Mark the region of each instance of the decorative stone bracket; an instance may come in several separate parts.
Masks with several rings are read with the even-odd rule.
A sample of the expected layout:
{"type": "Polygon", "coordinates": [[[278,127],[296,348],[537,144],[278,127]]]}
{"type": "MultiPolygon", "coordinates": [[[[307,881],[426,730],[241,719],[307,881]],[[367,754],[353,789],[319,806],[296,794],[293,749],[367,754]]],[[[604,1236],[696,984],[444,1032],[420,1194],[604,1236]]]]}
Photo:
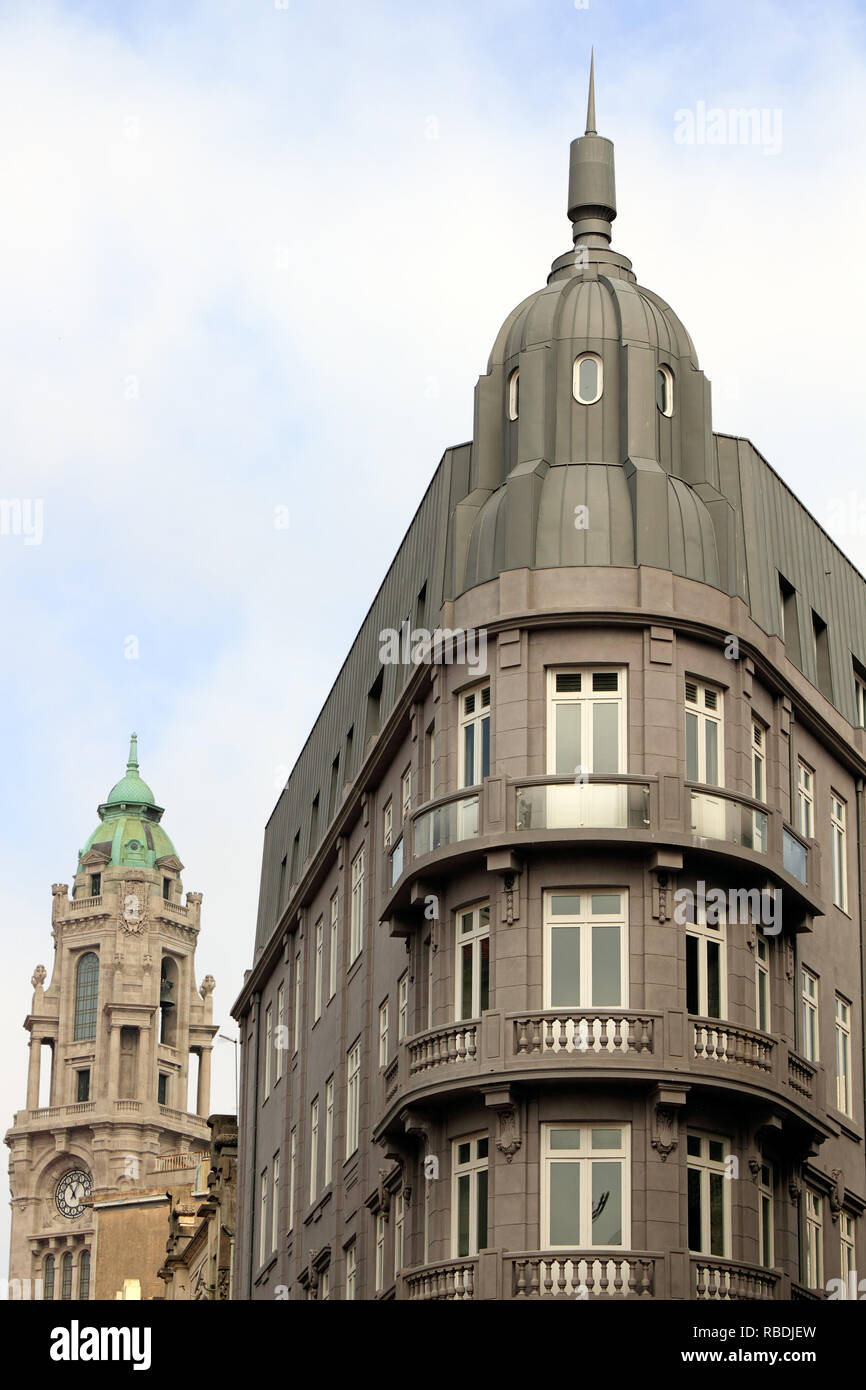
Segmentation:
{"type": "Polygon", "coordinates": [[[651,1145],[659,1155],[662,1162],[679,1146],[679,1111],[685,1104],[689,1086],[682,1087],[659,1085],[650,1096],[650,1104],[652,1109],[651,1122],[651,1145]]]}
{"type": "Polygon", "coordinates": [[[523,864],[511,850],[502,850],[488,853],[486,860],[487,871],[501,875],[503,881],[502,898],[502,921],[510,927],[520,916],[520,880],[523,864]]]}
{"type": "Polygon", "coordinates": [[[513,1097],[509,1086],[487,1089],[484,1094],[485,1104],[496,1112],[497,1122],[496,1148],[505,1156],[506,1162],[510,1163],[522,1144],[519,1106],[513,1097]]]}

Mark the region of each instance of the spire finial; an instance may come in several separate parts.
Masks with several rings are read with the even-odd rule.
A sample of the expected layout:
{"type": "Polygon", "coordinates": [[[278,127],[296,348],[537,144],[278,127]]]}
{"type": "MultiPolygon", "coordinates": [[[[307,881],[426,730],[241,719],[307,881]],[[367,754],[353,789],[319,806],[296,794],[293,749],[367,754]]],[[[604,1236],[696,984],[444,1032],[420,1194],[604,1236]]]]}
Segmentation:
{"type": "Polygon", "coordinates": [[[594,47],[591,51],[591,58],[588,99],[587,111],[586,134],[596,134],[595,94],[594,85],[594,47]]]}
{"type": "Polygon", "coordinates": [[[137,734],[132,732],[130,742],[129,757],[127,767],[127,773],[138,773],[139,767],[137,751],[137,734]]]}

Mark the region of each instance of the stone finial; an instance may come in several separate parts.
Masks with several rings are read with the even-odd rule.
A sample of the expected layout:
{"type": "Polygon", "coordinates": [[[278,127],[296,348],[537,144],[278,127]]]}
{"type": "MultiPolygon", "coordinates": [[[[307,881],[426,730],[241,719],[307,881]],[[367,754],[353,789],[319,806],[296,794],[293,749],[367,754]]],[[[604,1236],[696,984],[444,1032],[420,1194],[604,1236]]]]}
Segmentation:
{"type": "Polygon", "coordinates": [[[215,988],[215,980],[212,975],[208,974],[203,979],[200,985],[199,992],[203,1000],[206,1000],[213,992],[215,988]]]}
{"type": "Polygon", "coordinates": [[[42,989],[47,976],[46,968],[42,964],[38,964],[35,969],[31,979],[31,984],[34,990],[42,989]]]}
{"type": "Polygon", "coordinates": [[[57,918],[62,914],[65,901],[68,897],[68,884],[52,884],[52,919],[57,918]]]}

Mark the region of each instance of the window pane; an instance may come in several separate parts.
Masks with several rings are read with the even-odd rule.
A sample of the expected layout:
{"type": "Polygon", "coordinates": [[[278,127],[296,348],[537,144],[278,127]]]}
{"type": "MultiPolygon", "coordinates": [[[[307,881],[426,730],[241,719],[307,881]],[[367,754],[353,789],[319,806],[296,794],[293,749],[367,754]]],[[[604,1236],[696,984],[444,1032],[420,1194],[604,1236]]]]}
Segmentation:
{"type": "Polygon", "coordinates": [[[593,894],[591,898],[591,910],[593,915],[612,914],[621,912],[621,894],[593,894]]]}
{"type": "Polygon", "coordinates": [[[621,930],[619,926],[595,924],[592,928],[592,998],[590,1002],[593,1007],[609,1006],[620,1007],[621,963],[620,959],[621,939],[621,930]]]}
{"type": "Polygon", "coordinates": [[[697,1169],[689,1168],[687,1176],[688,1188],[688,1243],[690,1251],[701,1251],[701,1174],[697,1169]]]}
{"type": "Polygon", "coordinates": [[[593,357],[585,357],[580,361],[578,379],[579,399],[584,402],[593,402],[598,393],[598,365],[593,357]]]}
{"type": "Polygon", "coordinates": [[[580,1165],[576,1162],[551,1162],[550,1167],[550,1243],[554,1245],[579,1247],[581,1242],[580,1235],[580,1165]]]}
{"type": "Polygon", "coordinates": [[[477,1176],[477,1246],[478,1250],[484,1249],[487,1245],[488,1213],[488,1170],[481,1170],[477,1176]]]}
{"type": "Polygon", "coordinates": [[[457,1252],[459,1257],[469,1255],[470,1190],[470,1176],[466,1174],[458,1178],[457,1252]]]}
{"type": "Polygon", "coordinates": [[[475,724],[469,724],[464,729],[464,777],[463,781],[465,786],[475,785],[474,765],[475,759],[474,753],[475,745],[475,724]]]}
{"type": "Polygon", "coordinates": [[[592,1245],[622,1245],[622,1165],[618,1162],[605,1162],[595,1161],[592,1165],[592,1245]]]}
{"type": "Polygon", "coordinates": [[[487,717],[481,721],[481,770],[479,780],[482,780],[490,775],[490,719],[487,717]]]}
{"type": "Polygon", "coordinates": [[[705,782],[718,785],[718,725],[712,720],[707,720],[705,727],[706,761],[706,771],[705,782]]]}
{"type": "Polygon", "coordinates": [[[461,952],[461,1019],[467,1019],[472,1017],[473,1000],[472,995],[472,965],[473,949],[471,943],[464,943],[461,952]]]}
{"type": "Polygon", "coordinates": [[[593,1128],[591,1135],[591,1145],[593,1149],[618,1149],[621,1145],[621,1130],[617,1128],[610,1129],[593,1128]]]}
{"type": "Polygon", "coordinates": [[[576,1128],[561,1128],[550,1131],[550,1147],[554,1150],[575,1150],[580,1148],[580,1130],[576,1128]]]}
{"type": "Polygon", "coordinates": [[[553,895],[551,899],[551,912],[555,915],[579,915],[581,907],[581,899],[579,895],[553,895]]]}
{"type": "Polygon", "coordinates": [[[724,1176],[717,1173],[710,1173],[709,1177],[710,1187],[710,1253],[719,1256],[723,1256],[725,1252],[724,1223],[724,1176]]]}
{"type": "Polygon", "coordinates": [[[555,706],[555,775],[573,775],[575,770],[581,763],[581,709],[579,705],[562,703],[555,706]]]}
{"type": "Polygon", "coordinates": [[[592,769],[594,773],[614,773],[619,771],[619,741],[618,737],[619,723],[619,705],[611,703],[595,703],[593,707],[593,760],[592,769]]]}
{"type": "Polygon", "coordinates": [[[721,983],[720,960],[720,946],[718,942],[708,941],[706,945],[707,973],[707,1012],[709,1017],[721,1018],[721,983]]]}
{"type": "Polygon", "coordinates": [[[580,928],[576,926],[556,926],[550,931],[551,949],[551,1007],[572,1006],[580,1006],[580,928]]]}
{"type": "Polygon", "coordinates": [[[479,1011],[483,1011],[489,1008],[489,961],[490,945],[489,938],[485,938],[479,943],[480,953],[480,986],[479,1011]]]}
{"type": "Polygon", "coordinates": [[[686,717],[686,776],[689,781],[699,781],[698,756],[698,720],[695,714],[687,712],[686,717]]]}
{"type": "Polygon", "coordinates": [[[761,1201],[762,1245],[762,1261],[763,1265],[769,1265],[772,1248],[772,1223],[771,1219],[772,1205],[769,1197],[762,1194],[761,1201]]]}
{"type": "Polygon", "coordinates": [[[686,968],[687,998],[687,1011],[691,1014],[699,1014],[699,979],[698,956],[698,939],[691,935],[686,936],[686,968]]]}

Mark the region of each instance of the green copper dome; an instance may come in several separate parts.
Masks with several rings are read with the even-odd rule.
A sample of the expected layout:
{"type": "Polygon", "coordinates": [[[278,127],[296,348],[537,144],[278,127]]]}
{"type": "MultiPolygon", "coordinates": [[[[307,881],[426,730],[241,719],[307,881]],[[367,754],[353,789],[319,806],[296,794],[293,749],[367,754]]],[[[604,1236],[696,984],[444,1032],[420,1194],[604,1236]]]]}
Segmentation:
{"type": "Polygon", "coordinates": [[[108,857],[111,865],[126,865],[152,868],[159,860],[176,854],[173,844],[160,823],[164,810],[156,804],[152,790],[140,776],[137,752],[137,736],[133,733],[131,737],[129,757],[125,775],[112,788],[105,802],[98,807],[100,822],[79,854],[79,864],[92,849],[99,849],[108,857]]]}

